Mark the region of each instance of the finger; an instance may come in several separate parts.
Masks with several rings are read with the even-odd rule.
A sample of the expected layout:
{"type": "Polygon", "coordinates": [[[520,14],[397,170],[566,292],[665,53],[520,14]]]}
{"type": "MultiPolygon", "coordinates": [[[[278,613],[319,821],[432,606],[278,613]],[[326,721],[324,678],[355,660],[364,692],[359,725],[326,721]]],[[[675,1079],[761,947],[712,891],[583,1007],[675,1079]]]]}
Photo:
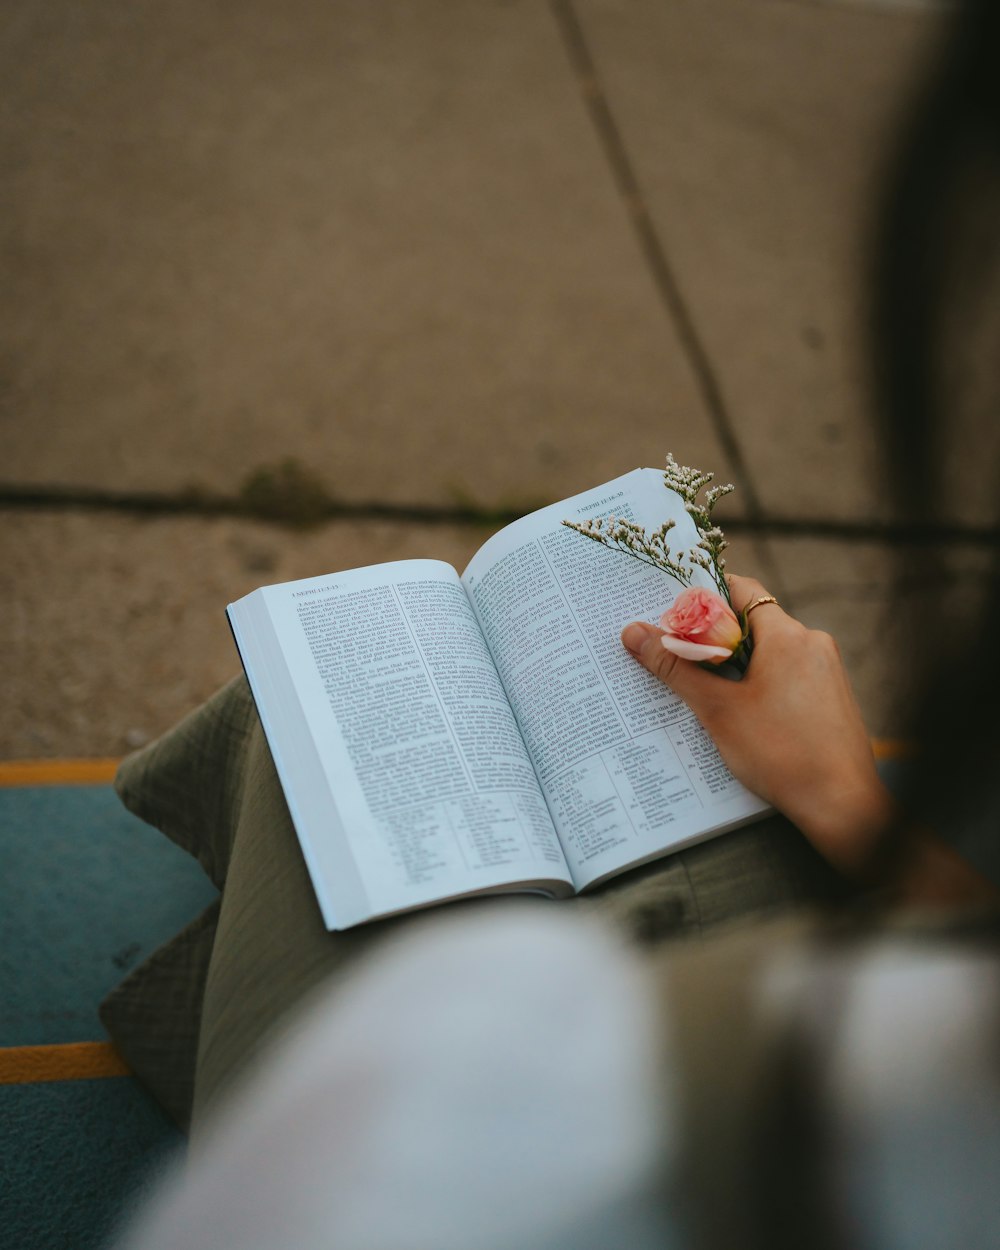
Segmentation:
{"type": "Polygon", "coordinates": [[[644,667],[684,700],[698,714],[699,709],[712,696],[718,693],[716,687],[721,684],[719,678],[707,672],[696,663],[682,658],[664,648],[660,640],[666,631],[646,622],[633,622],[622,630],[622,644],[644,667]]]}
{"type": "Polygon", "coordinates": [[[732,606],[738,615],[752,606],[755,602],[759,605],[747,614],[747,625],[756,640],[762,630],[766,632],[791,620],[777,602],[758,603],[760,599],[769,600],[773,597],[760,582],[752,578],[731,575],[728,579],[732,606]]]}
{"type": "Polygon", "coordinates": [[[737,613],[741,612],[755,599],[766,595],[770,593],[760,582],[753,578],[736,575],[728,575],[728,581],[732,606],[737,613]]]}

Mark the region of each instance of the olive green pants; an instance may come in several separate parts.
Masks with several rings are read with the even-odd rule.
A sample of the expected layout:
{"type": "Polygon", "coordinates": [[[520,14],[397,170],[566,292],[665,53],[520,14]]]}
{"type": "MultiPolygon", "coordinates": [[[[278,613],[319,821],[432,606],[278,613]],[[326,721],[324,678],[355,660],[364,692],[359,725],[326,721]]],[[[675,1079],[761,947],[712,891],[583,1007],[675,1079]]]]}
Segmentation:
{"type": "MultiPolygon", "coordinates": [[[[325,929],[274,767],[246,682],[240,677],[173,730],[123,763],[116,783],[124,804],[195,856],[221,890],[221,900],[123,982],[101,1006],[105,1025],[139,1076],[179,1123],[195,1123],[254,1055],[275,1025],[320,983],[340,975],[385,938],[421,921],[421,916],[404,916],[333,934],[325,929]]],[[[575,907],[603,917],[643,948],[678,939],[697,938],[725,924],[755,920],[806,904],[836,900],[843,895],[843,884],[785,819],[775,816],[629,872],[579,898],[562,902],[536,900],[537,907],[575,907]]],[[[506,898],[484,898],[449,905],[449,910],[507,906],[506,898]]]]}

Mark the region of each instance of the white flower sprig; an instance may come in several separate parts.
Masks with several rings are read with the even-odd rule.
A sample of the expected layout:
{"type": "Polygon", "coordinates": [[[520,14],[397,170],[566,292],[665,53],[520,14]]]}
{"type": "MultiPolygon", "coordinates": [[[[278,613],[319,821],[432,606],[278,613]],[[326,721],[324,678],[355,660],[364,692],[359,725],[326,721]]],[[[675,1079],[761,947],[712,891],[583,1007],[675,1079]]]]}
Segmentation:
{"type": "Polygon", "coordinates": [[[686,586],[691,586],[694,567],[699,567],[709,573],[724,598],[730,602],[723,552],[728,545],[721,529],[713,521],[712,514],[717,502],[736,488],[731,484],[709,488],[699,500],[701,493],[714,478],[714,474],[678,464],[672,454],[668,452],[664,474],[664,485],[681,497],[698,533],[698,544],[690,550],[673,553],[665,540],[676,521],[667,520],[649,536],[642,526],[619,517],[595,517],[579,522],[565,520],[562,524],[586,537],[659,568],[686,586]]]}

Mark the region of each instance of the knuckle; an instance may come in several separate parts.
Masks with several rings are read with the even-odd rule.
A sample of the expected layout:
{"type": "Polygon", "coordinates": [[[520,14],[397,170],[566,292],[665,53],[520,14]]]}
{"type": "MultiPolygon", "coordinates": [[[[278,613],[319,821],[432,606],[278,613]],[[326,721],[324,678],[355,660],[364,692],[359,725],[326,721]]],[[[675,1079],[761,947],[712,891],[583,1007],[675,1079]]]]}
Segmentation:
{"type": "Polygon", "coordinates": [[[797,619],[783,612],[779,615],[775,614],[771,623],[771,636],[779,641],[782,647],[801,645],[808,637],[809,632],[797,619]]]}
{"type": "Polygon", "coordinates": [[[809,640],[819,653],[839,660],[841,654],[839,645],[834,637],[825,630],[814,629],[808,631],[809,640]]]}

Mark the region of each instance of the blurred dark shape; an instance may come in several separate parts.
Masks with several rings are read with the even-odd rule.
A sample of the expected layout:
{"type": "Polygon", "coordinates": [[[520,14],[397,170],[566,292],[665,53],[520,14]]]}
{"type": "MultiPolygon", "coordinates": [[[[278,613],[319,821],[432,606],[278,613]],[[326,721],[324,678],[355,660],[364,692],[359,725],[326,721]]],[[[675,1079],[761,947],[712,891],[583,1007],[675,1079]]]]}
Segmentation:
{"type": "Polygon", "coordinates": [[[947,398],[941,388],[941,351],[955,251],[953,231],[961,224],[962,198],[978,165],[1000,174],[1000,7],[991,0],[970,0],[957,7],[938,63],[921,89],[889,162],[876,239],[873,279],[873,362],[877,411],[883,420],[888,475],[901,519],[926,519],[929,512],[943,513],[938,466],[947,424],[947,398]]]}
{"type": "MultiPolygon", "coordinates": [[[[954,10],[938,60],[924,80],[888,161],[873,252],[871,355],[877,418],[881,421],[885,469],[898,521],[923,524],[947,519],[968,503],[956,495],[955,483],[989,474],[983,497],[1000,502],[997,465],[990,462],[1000,415],[999,341],[976,341],[977,309],[995,306],[1000,292],[1000,8],[995,0],[970,0],[954,10]],[[962,371],[969,372],[969,341],[985,359],[987,394],[977,397],[976,426],[962,431],[962,371]],[[970,236],[969,221],[988,223],[980,237],[970,236]],[[956,342],[963,369],[953,368],[956,342]],[[995,283],[983,303],[983,284],[995,283]]],[[[959,831],[951,840],[995,878],[1000,856],[994,849],[989,864],[979,854],[984,813],[994,828],[1000,826],[993,777],[997,764],[997,713],[1000,706],[1000,668],[996,656],[1000,601],[999,553],[994,549],[983,573],[959,586],[951,553],[912,546],[901,551],[898,577],[926,587],[926,613],[910,623],[911,642],[897,661],[912,668],[915,699],[911,734],[921,745],[926,763],[914,770],[910,806],[949,833],[948,824],[959,831]],[[961,828],[981,826],[965,847],[961,828]]]]}

